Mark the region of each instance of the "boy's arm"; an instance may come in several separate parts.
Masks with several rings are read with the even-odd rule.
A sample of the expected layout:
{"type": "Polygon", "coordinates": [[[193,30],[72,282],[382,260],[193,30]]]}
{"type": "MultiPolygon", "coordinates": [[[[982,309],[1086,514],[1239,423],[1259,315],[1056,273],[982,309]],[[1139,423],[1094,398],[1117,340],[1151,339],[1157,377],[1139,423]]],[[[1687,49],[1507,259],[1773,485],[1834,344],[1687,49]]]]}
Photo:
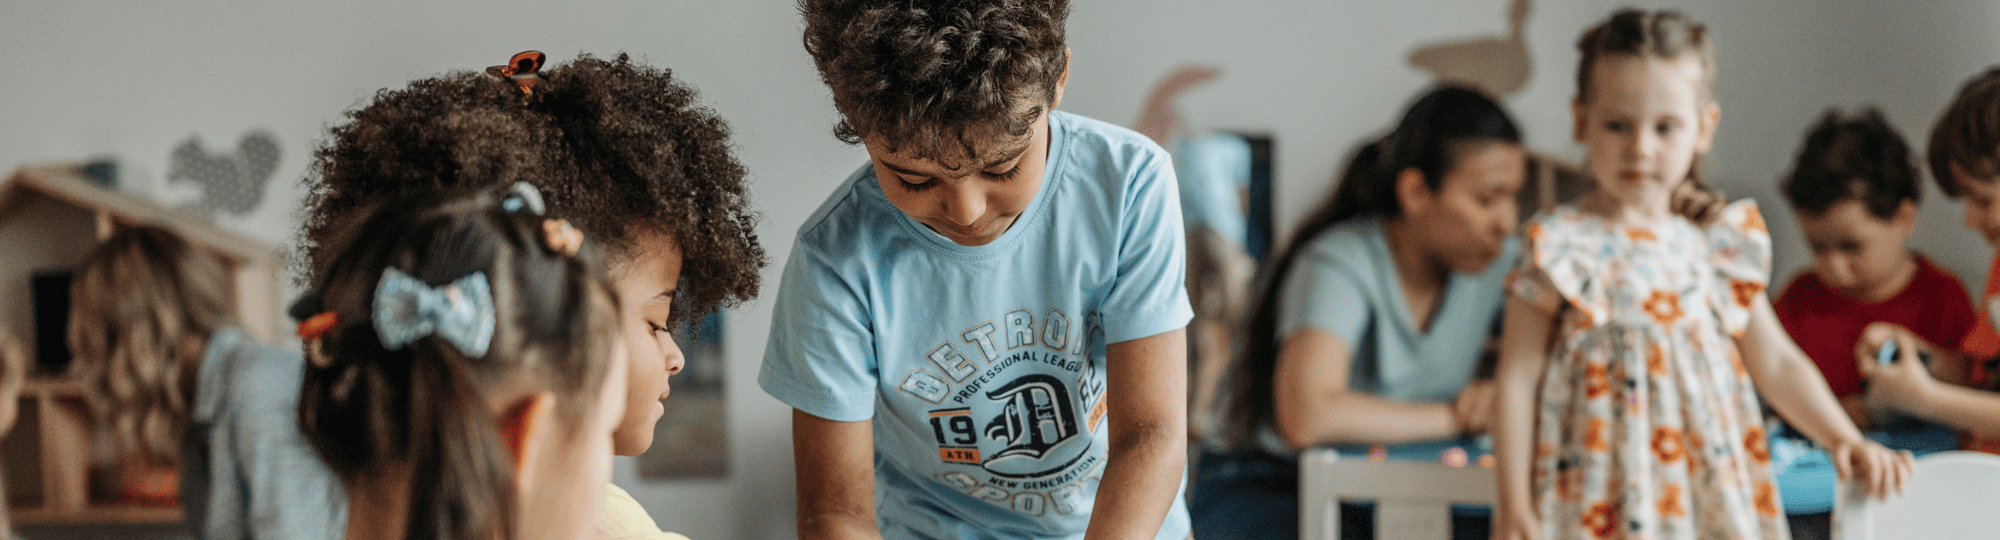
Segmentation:
{"type": "Polygon", "coordinates": [[[2000,433],[2000,395],[1949,384],[1941,384],[1923,369],[1910,346],[1909,335],[1901,336],[1901,357],[1891,365],[1879,366],[1873,354],[1857,354],[1861,373],[1870,382],[1869,399],[1915,416],[1954,427],[1984,433],[2000,433]]]}
{"type": "Polygon", "coordinates": [[[794,408],[792,424],[796,472],[798,534],[801,539],[820,540],[881,539],[875,514],[872,425],[870,420],[844,422],[825,419],[794,408]]]}
{"type": "Polygon", "coordinates": [[[1278,432],[1290,446],[1301,448],[1321,444],[1366,443],[1394,443],[1445,438],[1478,426],[1463,426],[1455,417],[1452,404],[1393,401],[1365,392],[1350,391],[1349,379],[1352,354],[1346,342],[1330,332],[1305,327],[1284,338],[1275,367],[1274,414],[1278,432]]]}
{"type": "Polygon", "coordinates": [[[1530,483],[1537,395],[1536,383],[1545,367],[1554,328],[1554,314],[1518,297],[1509,294],[1505,310],[1498,364],[1495,375],[1498,387],[1497,410],[1493,428],[1494,448],[1498,463],[1497,477],[1499,490],[1495,514],[1494,539],[1530,539],[1539,525],[1530,483]]]}
{"type": "Polygon", "coordinates": [[[1842,479],[1854,479],[1857,472],[1876,496],[1887,496],[1891,487],[1900,490],[1912,464],[1907,454],[1899,455],[1865,439],[1840,406],[1817,368],[1782,329],[1767,297],[1757,294],[1747,325],[1736,341],[1745,367],[1757,389],[1783,419],[1832,453],[1837,471],[1842,479]]]}
{"type": "Polygon", "coordinates": [[[1916,345],[1916,349],[1929,357],[1929,369],[1931,376],[1942,382],[1963,386],[1970,384],[1972,362],[1955,347],[1944,347],[1926,340],[1923,336],[1901,325],[1885,322],[1874,322],[1865,327],[1856,345],[1858,353],[1862,351],[1873,353],[1889,340],[1900,336],[1907,341],[1904,345],[1916,345]]]}
{"type": "Polygon", "coordinates": [[[1107,417],[1110,443],[1109,452],[1085,536],[1086,540],[1149,540],[1155,537],[1169,511],[1184,475],[1186,455],[1186,334],[1183,328],[1157,335],[1110,344],[1107,348],[1106,382],[1107,417]]]}

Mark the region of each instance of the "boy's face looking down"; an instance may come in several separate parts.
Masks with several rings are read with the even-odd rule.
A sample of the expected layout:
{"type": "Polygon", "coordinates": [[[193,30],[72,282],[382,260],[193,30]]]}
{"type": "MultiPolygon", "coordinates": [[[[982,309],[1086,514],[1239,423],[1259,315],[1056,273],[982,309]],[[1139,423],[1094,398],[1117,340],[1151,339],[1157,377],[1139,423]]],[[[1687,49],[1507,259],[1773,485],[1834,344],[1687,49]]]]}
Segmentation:
{"type": "MultiPolygon", "coordinates": [[[[943,237],[963,246],[981,246],[992,242],[1005,233],[1033,200],[1043,182],[1050,140],[1049,113],[1059,105],[1066,80],[1066,73],[1024,137],[996,137],[973,144],[976,155],[968,159],[962,151],[952,158],[922,158],[908,147],[893,152],[876,137],[864,137],[864,144],[886,199],[899,210],[943,237]]],[[[1022,110],[1038,104],[1030,102],[1022,110]]]]}
{"type": "Polygon", "coordinates": [[[1968,229],[1981,233],[1990,245],[2000,249],[2000,177],[1977,178],[1954,163],[1952,167],[1953,180],[1959,188],[1965,204],[1963,225],[1968,229]]]}
{"type": "Polygon", "coordinates": [[[1871,214],[1860,199],[1847,199],[1831,205],[1822,213],[1797,212],[1796,216],[1812,256],[1812,268],[1824,284],[1852,299],[1862,301],[1884,301],[1901,290],[1913,273],[1915,260],[1905,247],[1905,241],[1914,230],[1916,206],[1906,199],[1892,218],[1886,220],[1871,214]]]}

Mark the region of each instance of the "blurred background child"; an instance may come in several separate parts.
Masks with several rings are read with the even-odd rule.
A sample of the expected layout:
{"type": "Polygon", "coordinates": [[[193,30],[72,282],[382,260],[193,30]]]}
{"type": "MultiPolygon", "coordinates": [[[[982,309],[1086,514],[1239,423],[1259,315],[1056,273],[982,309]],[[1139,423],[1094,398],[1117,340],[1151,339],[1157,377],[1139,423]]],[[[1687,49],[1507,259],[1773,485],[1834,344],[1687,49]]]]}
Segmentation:
{"type": "Polygon", "coordinates": [[[1946,381],[1963,382],[1968,370],[1957,348],[1977,321],[1961,280],[1904,245],[1915,229],[1920,180],[1906,143],[1875,108],[1850,115],[1828,110],[1808,133],[1791,170],[1780,184],[1812,254],[1812,267],[1796,276],[1773,302],[1773,309],[1791,337],[1812,359],[1853,422],[1865,431],[1879,424],[1862,405],[1862,382],[1852,354],[1865,326],[1886,323],[1913,333],[1934,374],[1946,381]]]}
{"type": "Polygon", "coordinates": [[[169,230],[150,226],[121,227],[87,255],[74,281],[68,341],[90,401],[117,448],[151,466],[178,466],[180,501],[196,534],[205,539],[286,539],[339,538],[344,522],[344,502],[338,485],[307,445],[297,426],[298,392],[304,363],[298,351],[255,342],[235,326],[226,267],[213,255],[195,249],[169,230]]]}
{"type": "MultiPolygon", "coordinates": [[[[1856,352],[1864,375],[1871,378],[1870,399],[1879,406],[1967,430],[1961,446],[1966,449],[2000,454],[2000,398],[1991,392],[1999,381],[1994,363],[2000,356],[2000,326],[2000,256],[1996,256],[1979,303],[1978,320],[1961,346],[1971,370],[1966,381],[1979,392],[1933,381],[1933,376],[1950,383],[1935,367],[1925,371],[1919,363],[1901,364],[1883,370],[1873,364],[1879,348],[1892,339],[1938,354],[1948,354],[1923,341],[1924,335],[1908,327],[1869,328],[1856,352]]],[[[1964,83],[1935,124],[1929,136],[1927,158],[1933,178],[1948,197],[1965,201],[1963,226],[1983,235],[1991,247],[2000,248],[2000,67],[1992,67],[1964,83]]],[[[1916,358],[1907,352],[1902,358],[1916,358]]]]}
{"type": "Polygon", "coordinates": [[[318,309],[301,327],[309,362],[300,399],[299,425],[346,489],[350,510],[347,539],[575,539],[593,533],[609,479],[612,435],[624,408],[626,350],[617,335],[615,301],[591,250],[578,251],[584,239],[563,220],[546,219],[526,202],[532,189],[506,198],[475,190],[416,192],[389,199],[357,220],[347,235],[326,245],[327,260],[310,285],[307,302],[318,309]]]}
{"type": "Polygon", "coordinates": [[[1525,253],[1510,282],[1499,368],[1500,398],[1495,440],[1500,488],[1495,538],[1787,538],[1788,529],[1773,481],[1758,393],[1798,428],[1830,450],[1842,477],[1859,477],[1878,496],[1901,484],[1911,460],[1863,438],[1846,417],[1807,357],[1785,336],[1764,294],[1770,253],[1769,236],[1753,201],[1726,205],[1702,180],[1699,159],[1710,150],[1721,111],[1713,96],[1716,54],[1705,27],[1677,12],[1623,9],[1587,30],[1580,40],[1573,136],[1585,145],[1596,190],[1529,221],[1525,253]]]}

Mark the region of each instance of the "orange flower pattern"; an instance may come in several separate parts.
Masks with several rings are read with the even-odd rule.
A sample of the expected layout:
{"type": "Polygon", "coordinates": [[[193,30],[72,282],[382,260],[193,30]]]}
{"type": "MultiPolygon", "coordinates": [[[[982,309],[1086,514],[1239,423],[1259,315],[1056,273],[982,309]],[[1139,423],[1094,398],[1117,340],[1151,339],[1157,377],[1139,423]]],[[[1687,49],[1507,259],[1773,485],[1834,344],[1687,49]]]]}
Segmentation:
{"type": "Polygon", "coordinates": [[[1617,530],[1619,523],[1617,508],[1612,503],[1597,503],[1582,517],[1581,524],[1586,530],[1590,531],[1594,538],[1610,538],[1617,530]]]}
{"type": "Polygon", "coordinates": [[[1682,434],[1680,430],[1670,427],[1659,427],[1654,430],[1652,441],[1652,449],[1661,463],[1675,463],[1684,457],[1685,451],[1682,434]]]}
{"type": "Polygon", "coordinates": [[[1584,439],[1584,443],[1589,450],[1600,451],[1605,451],[1609,450],[1609,444],[1606,438],[1606,433],[1607,421],[1602,418],[1591,418],[1584,439]]]}
{"type": "Polygon", "coordinates": [[[1753,232],[1768,235],[1768,230],[1759,210],[1753,206],[1747,210],[1747,214],[1743,219],[1743,229],[1746,233],[1753,232]]]}
{"type": "Polygon", "coordinates": [[[1758,464],[1768,464],[1770,457],[1767,437],[1761,428],[1753,426],[1746,431],[1743,441],[1746,453],[1758,464]]]}
{"type": "Polygon", "coordinates": [[[1754,491],[1754,504],[1758,513],[1767,516],[1778,516],[1780,512],[1774,485],[1771,481],[1760,481],[1755,484],[1754,491]]]}
{"type": "Polygon", "coordinates": [[[1684,517],[1688,514],[1681,501],[1682,495],[1681,487],[1676,484],[1669,483],[1662,486],[1661,496],[1657,503],[1657,510],[1661,515],[1674,517],[1684,517]]]}
{"type": "Polygon", "coordinates": [[[1750,308],[1753,304],[1756,296],[1764,291],[1764,284],[1748,281],[1732,280],[1731,287],[1732,293],[1737,305],[1743,308],[1750,308]]]}
{"type": "Polygon", "coordinates": [[[1662,291],[1653,291],[1650,297],[1644,302],[1644,310],[1651,315],[1662,327],[1671,327],[1684,314],[1679,303],[1679,296],[1673,293],[1662,291]]]}
{"type": "Polygon", "coordinates": [[[1771,473],[1771,458],[1754,389],[1732,337],[1766,289],[1769,255],[1768,230],[1752,204],[1731,204],[1711,226],[1682,221],[1636,229],[1572,207],[1560,207],[1537,217],[1526,228],[1529,247],[1516,272],[1539,279],[1512,285],[1515,291],[1533,286],[1550,305],[1571,305],[1556,332],[1539,391],[1532,478],[1547,495],[1536,499],[1544,539],[1641,538],[1669,540],[1784,537],[1786,526],[1771,473]]]}
{"type": "Polygon", "coordinates": [[[1610,390],[1609,368],[1601,364],[1591,364],[1586,367],[1586,375],[1588,379],[1586,390],[1586,396],[1593,399],[1605,396],[1610,390]]]}
{"type": "Polygon", "coordinates": [[[1629,239],[1634,242],[1651,241],[1657,241],[1658,237],[1650,231],[1642,228],[1634,227],[1627,227],[1626,234],[1629,239]]]}

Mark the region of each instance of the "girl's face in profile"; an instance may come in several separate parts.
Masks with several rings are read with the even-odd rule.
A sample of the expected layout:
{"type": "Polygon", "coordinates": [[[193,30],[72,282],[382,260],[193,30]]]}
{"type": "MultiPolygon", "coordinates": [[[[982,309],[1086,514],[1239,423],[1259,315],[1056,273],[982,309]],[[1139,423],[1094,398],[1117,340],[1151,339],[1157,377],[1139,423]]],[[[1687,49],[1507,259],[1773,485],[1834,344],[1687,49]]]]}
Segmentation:
{"type": "Polygon", "coordinates": [[[1414,207],[1408,216],[1422,223],[1431,253],[1457,273],[1478,273],[1484,271],[1501,253],[1506,239],[1518,221],[1518,194],[1525,182],[1525,151],[1517,144],[1502,142],[1473,142],[1457,150],[1457,162],[1446,174],[1437,191],[1424,198],[1428,201],[1414,207]]]}
{"type": "Polygon", "coordinates": [[[635,238],[632,258],[613,268],[611,274],[614,290],[619,300],[621,338],[629,353],[628,383],[622,418],[615,434],[613,451],[618,455],[635,456],[643,453],[652,445],[656,422],[664,415],[663,401],[670,392],[669,377],[684,368],[685,357],[667,326],[681,274],[682,253],[674,237],[659,233],[645,233],[635,238]]]}
{"type": "MultiPolygon", "coordinates": [[[[625,412],[629,367],[628,344],[614,333],[604,336],[610,343],[610,364],[596,394],[579,417],[582,425],[559,425],[566,420],[559,409],[544,418],[554,425],[530,426],[534,438],[543,444],[531,444],[518,472],[519,486],[516,525],[520,538],[574,539],[587,537],[594,529],[605,502],[605,486],[610,483],[613,437],[625,412]]],[[[608,300],[600,298],[601,309],[611,310],[608,300]]]]}

